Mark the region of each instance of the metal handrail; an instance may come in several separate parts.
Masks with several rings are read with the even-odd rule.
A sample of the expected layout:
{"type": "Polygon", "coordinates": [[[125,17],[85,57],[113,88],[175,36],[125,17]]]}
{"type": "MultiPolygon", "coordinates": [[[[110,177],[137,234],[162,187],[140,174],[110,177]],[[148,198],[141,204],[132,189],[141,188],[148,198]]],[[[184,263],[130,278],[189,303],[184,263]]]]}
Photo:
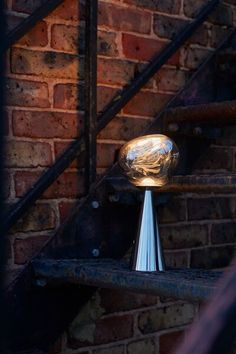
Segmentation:
{"type": "MultiPolygon", "coordinates": [[[[95,131],[96,135],[112,120],[115,116],[136,94],[148,81],[169,59],[192,35],[200,26],[215,8],[219,4],[220,0],[211,0],[199,13],[195,20],[188,24],[182,32],[178,34],[172,42],[168,44],[161,53],[153,58],[151,62],[147,65],[139,76],[133,80],[129,86],[123,90],[119,97],[115,97],[107,107],[104,112],[98,116],[97,126],[95,131]]],[[[79,138],[71,143],[65,151],[57,160],[38,180],[35,184],[11,209],[6,217],[2,227],[5,234],[13,225],[30,207],[70,164],[85,148],[85,141],[84,136],[80,136],[79,138]]]]}

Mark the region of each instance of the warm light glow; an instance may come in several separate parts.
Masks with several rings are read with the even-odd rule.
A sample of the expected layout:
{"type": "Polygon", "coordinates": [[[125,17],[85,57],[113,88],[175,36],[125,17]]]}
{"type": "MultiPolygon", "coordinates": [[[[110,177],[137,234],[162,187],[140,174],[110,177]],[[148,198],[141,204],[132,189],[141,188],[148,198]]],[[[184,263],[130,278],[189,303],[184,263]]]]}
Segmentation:
{"type": "Polygon", "coordinates": [[[179,157],[179,152],[175,143],[167,136],[159,134],[155,134],[153,135],[147,135],[134,139],[127,143],[121,148],[119,156],[119,164],[131,182],[136,186],[149,187],[160,187],[166,184],[171,173],[177,165],[179,157]]]}

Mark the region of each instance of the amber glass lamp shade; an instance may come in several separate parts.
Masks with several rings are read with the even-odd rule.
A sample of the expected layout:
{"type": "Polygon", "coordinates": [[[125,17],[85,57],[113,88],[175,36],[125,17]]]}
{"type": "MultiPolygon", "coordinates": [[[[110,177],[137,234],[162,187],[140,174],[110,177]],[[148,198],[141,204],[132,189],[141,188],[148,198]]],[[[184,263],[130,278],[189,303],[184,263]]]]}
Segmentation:
{"type": "Polygon", "coordinates": [[[133,184],[140,187],[160,187],[168,183],[168,179],[178,162],[179,156],[179,152],[175,143],[167,136],[160,134],[155,134],[153,135],[147,135],[136,138],[127,143],[121,148],[119,156],[119,164],[130,181],[133,184]]]}

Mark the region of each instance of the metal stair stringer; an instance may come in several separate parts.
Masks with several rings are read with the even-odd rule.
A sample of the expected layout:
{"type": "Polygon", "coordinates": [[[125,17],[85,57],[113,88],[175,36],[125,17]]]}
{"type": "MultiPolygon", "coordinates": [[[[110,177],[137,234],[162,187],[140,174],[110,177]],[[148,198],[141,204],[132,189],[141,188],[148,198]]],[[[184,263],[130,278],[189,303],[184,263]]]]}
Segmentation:
{"type": "MultiPolygon", "coordinates": [[[[120,258],[129,247],[134,237],[134,225],[136,225],[138,216],[137,207],[111,204],[107,199],[107,193],[106,184],[107,178],[111,178],[120,174],[117,163],[96,183],[92,187],[89,195],[78,203],[71,214],[38,255],[37,259],[52,258],[86,258],[107,257],[120,258]],[[121,222],[125,217],[126,223],[121,222]]],[[[11,330],[12,336],[11,340],[12,348],[23,349],[33,348],[45,350],[66,327],[77,313],[83,304],[94,291],[93,287],[67,285],[60,289],[47,288],[46,284],[34,284],[34,270],[32,264],[29,264],[14,283],[8,289],[7,298],[12,326],[11,330]],[[24,328],[20,325],[23,316],[26,324],[24,328]],[[40,285],[40,289],[36,285],[40,285]]],[[[171,101],[166,108],[175,107],[179,105],[195,102],[203,103],[204,95],[202,89],[212,75],[213,63],[218,52],[227,45],[236,31],[234,30],[232,35],[200,67],[186,86],[171,101]]],[[[162,131],[163,125],[163,111],[157,117],[151,127],[144,133],[150,133],[162,131]]],[[[214,97],[212,92],[212,97],[208,97],[209,102],[214,97]]]]}

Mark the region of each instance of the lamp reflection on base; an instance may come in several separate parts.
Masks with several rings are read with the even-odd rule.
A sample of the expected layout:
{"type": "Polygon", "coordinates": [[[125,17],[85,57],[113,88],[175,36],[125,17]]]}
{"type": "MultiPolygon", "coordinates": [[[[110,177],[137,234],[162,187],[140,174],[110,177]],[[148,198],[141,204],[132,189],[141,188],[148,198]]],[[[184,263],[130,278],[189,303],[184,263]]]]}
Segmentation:
{"type": "Polygon", "coordinates": [[[163,271],[165,270],[165,265],[159,233],[157,220],[156,217],[156,213],[153,206],[153,198],[152,191],[148,188],[146,188],[144,198],[139,227],[138,234],[136,242],[132,267],[133,270],[138,271],[148,272],[163,271]]]}

